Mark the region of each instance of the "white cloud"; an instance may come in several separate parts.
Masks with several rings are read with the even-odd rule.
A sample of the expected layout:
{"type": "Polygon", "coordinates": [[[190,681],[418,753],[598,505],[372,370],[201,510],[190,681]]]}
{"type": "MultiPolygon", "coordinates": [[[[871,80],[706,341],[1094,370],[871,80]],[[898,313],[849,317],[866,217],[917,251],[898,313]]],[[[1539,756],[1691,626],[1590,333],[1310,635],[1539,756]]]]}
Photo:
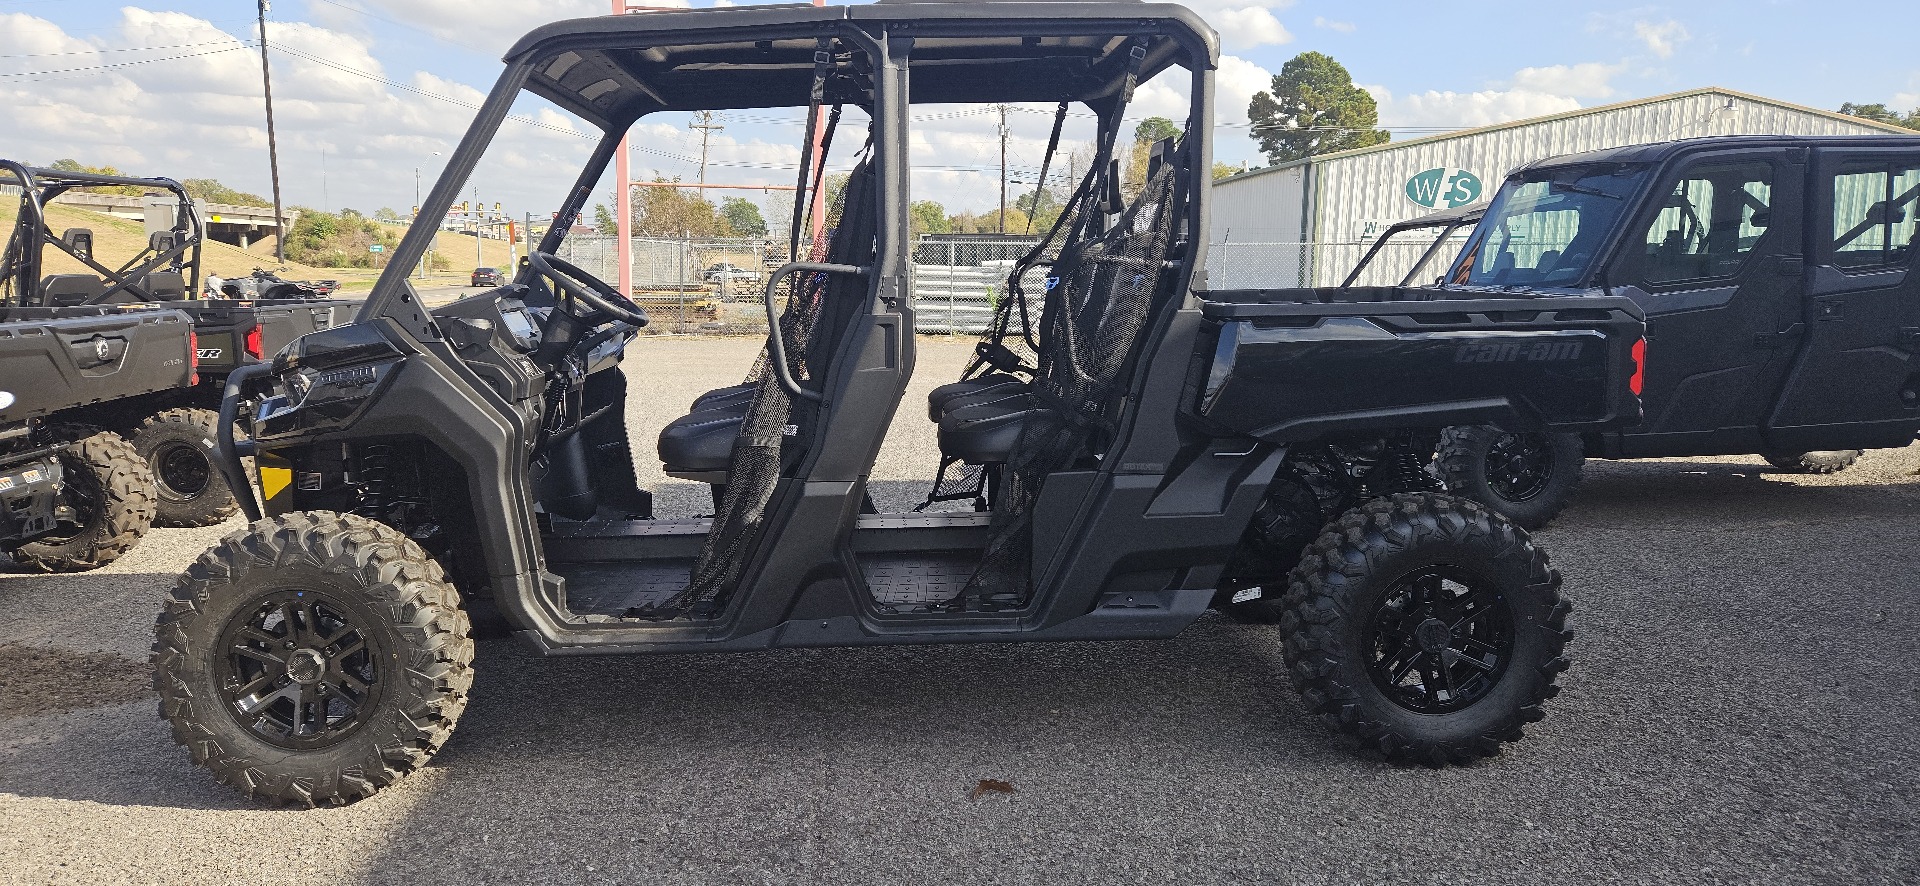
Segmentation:
{"type": "Polygon", "coordinates": [[[1433,90],[1398,96],[1379,86],[1364,86],[1374,97],[1379,107],[1381,124],[1388,127],[1459,129],[1478,127],[1578,109],[1581,105],[1573,97],[1522,89],[1463,92],[1433,90]]]}
{"type": "Polygon", "coordinates": [[[1293,0],[1268,0],[1252,2],[1248,0],[1187,0],[1183,3],[1206,19],[1220,34],[1223,44],[1232,49],[1245,49],[1270,45],[1282,45],[1293,41],[1293,36],[1274,13],[1293,5],[1293,0]]]}
{"type": "Polygon", "coordinates": [[[1350,22],[1333,20],[1317,16],[1313,20],[1314,26],[1320,28],[1345,34],[1352,33],[1356,30],[1356,25],[1350,22]]]}
{"type": "Polygon", "coordinates": [[[1590,62],[1577,64],[1522,68],[1511,79],[1515,90],[1581,98],[1608,98],[1616,92],[1610,84],[1611,79],[1627,70],[1625,62],[1612,64],[1590,62]]]}
{"type": "Polygon", "coordinates": [[[1689,40],[1691,36],[1686,27],[1676,20],[1669,19],[1658,23],[1641,20],[1633,23],[1633,33],[1653,54],[1662,59],[1667,59],[1672,57],[1678,45],[1689,40]]]}
{"type": "MultiPolygon", "coordinates": [[[[0,77],[0,99],[10,110],[6,155],[34,164],[70,157],[89,164],[111,164],[135,174],[218,179],[233,187],[265,195],[270,189],[258,51],[245,45],[249,32],[231,33],[192,15],[127,7],[110,27],[81,40],[47,21],[21,15],[0,15],[0,51],[9,56],[0,72],[34,76],[0,77]],[[72,72],[109,63],[124,67],[72,72]]],[[[482,94],[472,87],[425,73],[395,74],[383,69],[365,38],[301,22],[275,22],[269,30],[273,42],[301,55],[273,55],[275,103],[283,184],[291,204],[404,208],[412,202],[415,164],[428,185],[466,127],[482,94]],[[417,92],[389,87],[381,79],[405,83],[417,92]]],[[[575,170],[592,145],[588,139],[512,121],[504,126],[483,171],[485,198],[546,210],[565,186],[548,173],[539,192],[521,187],[511,168],[575,170]]],[[[559,127],[572,124],[531,101],[523,110],[559,127]]]]}

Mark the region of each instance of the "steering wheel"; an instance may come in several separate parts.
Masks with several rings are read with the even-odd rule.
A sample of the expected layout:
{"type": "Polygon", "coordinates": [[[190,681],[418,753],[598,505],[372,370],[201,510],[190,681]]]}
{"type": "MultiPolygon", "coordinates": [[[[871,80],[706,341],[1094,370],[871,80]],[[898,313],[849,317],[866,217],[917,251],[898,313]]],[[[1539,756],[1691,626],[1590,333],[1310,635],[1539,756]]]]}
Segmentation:
{"type": "Polygon", "coordinates": [[[592,309],[596,314],[639,328],[647,327],[649,320],[644,309],[603,281],[550,253],[534,250],[528,254],[528,262],[536,273],[552,282],[568,295],[592,309]]]}

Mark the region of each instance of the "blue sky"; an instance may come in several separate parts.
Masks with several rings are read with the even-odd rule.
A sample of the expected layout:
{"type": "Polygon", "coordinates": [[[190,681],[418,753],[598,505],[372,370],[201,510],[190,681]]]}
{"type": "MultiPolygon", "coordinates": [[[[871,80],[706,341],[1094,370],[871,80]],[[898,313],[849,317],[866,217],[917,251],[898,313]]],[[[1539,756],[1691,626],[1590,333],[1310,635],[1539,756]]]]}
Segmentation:
{"type": "MultiPolygon", "coordinates": [[[[1310,49],[1332,54],[1381,100],[1382,123],[1403,138],[1709,85],[1723,86],[1827,109],[1849,100],[1920,108],[1920,57],[1911,52],[1912,7],[1883,0],[1848,3],[1757,2],[1626,5],[1585,2],[1336,3],[1327,1],[1196,0],[1190,4],[1222,30],[1227,58],[1221,71],[1222,123],[1244,122],[1244,100],[1292,55],[1310,49]]],[[[0,139],[0,154],[41,162],[64,156],[172,177],[216,177],[247,190],[267,190],[256,57],[234,42],[253,38],[250,0],[0,0],[0,85],[15,121],[0,139]]],[[[281,101],[283,176],[290,203],[371,209],[412,204],[415,165],[429,180],[470,114],[457,100],[474,101],[495,78],[502,50],[540,21],[603,11],[601,0],[278,0],[272,10],[274,38],[315,60],[276,56],[276,98],[281,101]],[[419,91],[454,98],[454,102],[422,99],[419,91]]],[[[942,122],[916,150],[955,168],[916,180],[916,188],[958,209],[990,208],[997,155],[993,120],[978,114],[942,122]]],[[[522,126],[513,133],[481,196],[533,211],[547,198],[526,180],[577,161],[586,140],[522,126]]],[[[714,156],[734,179],[781,181],[787,176],[755,168],[789,161],[795,128],[740,119],[715,144],[714,156]]],[[[698,142],[680,120],[663,120],[641,138],[653,153],[636,158],[636,169],[693,178],[698,142]]],[[[1047,124],[1041,114],[1015,120],[1015,165],[1036,166],[1047,124]]],[[[1244,128],[1223,128],[1216,143],[1221,160],[1260,164],[1244,128]]],[[[1168,91],[1141,106],[1177,110],[1168,91]]]]}

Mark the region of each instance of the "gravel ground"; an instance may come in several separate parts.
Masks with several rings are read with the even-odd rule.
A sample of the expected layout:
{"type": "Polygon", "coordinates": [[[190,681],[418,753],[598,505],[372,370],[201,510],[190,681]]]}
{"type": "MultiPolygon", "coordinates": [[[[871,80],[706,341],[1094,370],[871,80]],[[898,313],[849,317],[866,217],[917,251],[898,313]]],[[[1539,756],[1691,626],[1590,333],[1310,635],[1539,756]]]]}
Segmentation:
{"type": "MultiPolygon", "coordinates": [[[[177,571],[235,524],[200,530],[159,530],[114,568],[82,576],[0,575],[0,882],[543,882],[963,882],[1692,883],[1910,883],[1920,879],[1915,835],[1920,697],[1906,674],[1919,649],[1920,449],[1869,454],[1856,469],[1828,478],[1783,475],[1750,458],[1595,464],[1575,506],[1541,537],[1577,601],[1575,663],[1547,720],[1504,756],[1459,770],[1402,769],[1356,758],[1304,714],[1284,678],[1276,633],[1209,617],[1172,642],[794,651],[738,656],[538,660],[507,641],[482,643],[473,703],[433,767],[349,809],[263,809],[212,783],[168,738],[140,681],[153,612],[177,571]],[[974,792],[983,779],[1006,781],[1013,793],[974,792]]],[[[632,424],[638,450],[699,391],[734,380],[754,358],[753,342],[658,338],[635,348],[632,424]]],[[[917,393],[956,374],[965,346],[933,340],[876,478],[894,504],[922,496],[935,456],[917,393]]],[[[642,470],[667,507],[697,508],[705,493],[642,470]]]]}

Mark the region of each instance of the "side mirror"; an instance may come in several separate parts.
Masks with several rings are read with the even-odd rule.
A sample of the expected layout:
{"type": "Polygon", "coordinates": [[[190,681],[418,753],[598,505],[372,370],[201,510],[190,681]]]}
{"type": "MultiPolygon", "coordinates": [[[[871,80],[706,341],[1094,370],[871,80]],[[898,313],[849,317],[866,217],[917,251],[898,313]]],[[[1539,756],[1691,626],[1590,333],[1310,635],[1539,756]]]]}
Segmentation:
{"type": "Polygon", "coordinates": [[[1748,223],[1750,227],[1759,228],[1770,228],[1773,213],[1770,211],[1758,211],[1753,213],[1748,223]]]}

